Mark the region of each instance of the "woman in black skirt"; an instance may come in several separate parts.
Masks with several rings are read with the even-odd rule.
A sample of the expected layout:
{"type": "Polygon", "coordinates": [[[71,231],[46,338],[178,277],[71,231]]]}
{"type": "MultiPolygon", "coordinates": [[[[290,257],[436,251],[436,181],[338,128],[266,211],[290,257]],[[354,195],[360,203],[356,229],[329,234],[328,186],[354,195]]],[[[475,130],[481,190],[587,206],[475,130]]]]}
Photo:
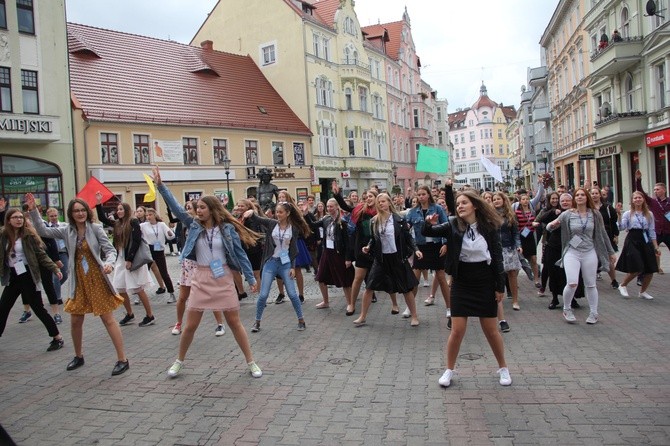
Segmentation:
{"type": "Polygon", "coordinates": [[[436,214],[427,216],[422,234],[432,237],[446,237],[448,242],[447,257],[447,271],[452,277],[451,299],[452,319],[452,331],[447,344],[447,369],[438,381],[441,386],[446,387],[450,386],[461,343],[466,331],[468,317],[478,317],[483,331],[499,365],[500,385],[511,385],[512,381],[505,361],[503,339],[498,330],[497,317],[498,302],[503,301],[505,278],[499,229],[502,220],[494,208],[483,200],[477,193],[471,190],[465,190],[458,195],[456,201],[456,217],[450,217],[446,223],[434,226],[438,218],[436,214]]]}
{"type": "Polygon", "coordinates": [[[327,202],[325,216],[317,221],[309,223],[313,232],[318,233],[321,228],[323,235],[321,241],[323,249],[315,278],[319,285],[323,301],[315,306],[320,309],[329,307],[328,285],[332,285],[343,289],[347,303],[351,301],[351,288],[354,277],[354,271],[352,265],[352,259],[348,257],[348,240],[347,223],[340,219],[340,209],[335,199],[331,198],[327,202]]]}
{"type": "Polygon", "coordinates": [[[413,291],[418,282],[409,264],[408,259],[413,253],[418,260],[424,255],[418,250],[410,233],[409,224],[395,210],[388,194],[380,193],[376,198],[376,204],[377,214],[371,220],[370,226],[372,237],[366,246],[362,248],[362,252],[372,256],[373,262],[367,277],[362,309],[360,317],[353,322],[358,326],[365,324],[368,310],[372,300],[373,291],[382,291],[389,294],[402,293],[411,315],[411,326],[415,327],[419,325],[413,291]]]}
{"type": "Polygon", "coordinates": [[[616,269],[627,274],[618,289],[622,297],[628,297],[627,284],[641,274],[643,275],[642,284],[638,297],[648,300],[654,299],[647,291],[654,273],[659,272],[655,256],[661,254],[657,244],[655,228],[655,220],[646,203],[644,195],[638,191],[632,193],[631,209],[623,214],[620,225],[620,230],[628,230],[628,234],[624,243],[624,247],[616,265],[616,269]]]}

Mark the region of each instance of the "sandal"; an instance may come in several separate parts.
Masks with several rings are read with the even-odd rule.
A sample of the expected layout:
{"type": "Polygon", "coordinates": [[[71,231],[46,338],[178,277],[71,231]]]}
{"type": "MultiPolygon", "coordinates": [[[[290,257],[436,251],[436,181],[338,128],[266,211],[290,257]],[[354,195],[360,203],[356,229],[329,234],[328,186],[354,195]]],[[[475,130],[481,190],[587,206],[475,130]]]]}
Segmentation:
{"type": "Polygon", "coordinates": [[[326,302],[322,302],[316,305],[317,310],[318,309],[324,309],[329,308],[329,304],[325,303],[326,302]]]}

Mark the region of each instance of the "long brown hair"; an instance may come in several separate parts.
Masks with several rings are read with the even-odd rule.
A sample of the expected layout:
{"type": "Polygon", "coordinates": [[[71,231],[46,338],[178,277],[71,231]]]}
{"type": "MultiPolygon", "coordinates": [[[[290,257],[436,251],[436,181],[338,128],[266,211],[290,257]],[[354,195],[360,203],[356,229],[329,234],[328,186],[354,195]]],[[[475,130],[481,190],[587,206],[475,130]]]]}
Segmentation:
{"type": "Polygon", "coordinates": [[[634,212],[633,203],[632,198],[637,194],[642,196],[643,200],[641,209],[645,217],[648,221],[649,222],[651,222],[653,217],[650,211],[649,210],[645,197],[643,193],[639,191],[634,191],[631,196],[631,211],[634,212]]]}
{"type": "Polygon", "coordinates": [[[294,203],[286,202],[279,202],[276,206],[281,206],[288,214],[287,218],[290,225],[296,227],[301,233],[303,237],[308,237],[312,232],[309,226],[303,217],[301,212],[294,203]]]}
{"type": "Polygon", "coordinates": [[[247,247],[255,246],[257,241],[261,238],[261,235],[247,228],[230,213],[223,205],[220,199],[212,195],[207,195],[200,197],[199,202],[203,202],[208,208],[215,226],[220,226],[225,223],[229,223],[233,225],[241,240],[247,247]]]}
{"type": "Polygon", "coordinates": [[[576,210],[577,206],[575,196],[579,191],[583,191],[586,197],[586,207],[589,209],[594,210],[595,208],[595,204],[592,199],[591,195],[587,189],[583,187],[580,187],[576,188],[572,195],[573,197],[573,206],[576,210]]]}
{"type": "MultiPolygon", "coordinates": [[[[415,194],[418,198],[418,192],[419,190],[423,190],[427,193],[428,197],[428,205],[434,204],[435,202],[434,198],[433,198],[431,189],[427,186],[425,185],[421,185],[423,186],[419,186],[415,194]]],[[[417,203],[416,207],[418,208],[422,206],[417,198],[417,203]]]]}
{"type": "Polygon", "coordinates": [[[4,222],[4,234],[8,237],[9,247],[8,252],[13,252],[15,243],[19,239],[25,239],[29,237],[33,238],[37,246],[44,248],[45,244],[39,236],[32,225],[29,224],[29,220],[19,208],[11,208],[6,211],[4,222]],[[24,216],[23,225],[19,228],[14,228],[10,223],[11,217],[16,214],[24,216]]]}
{"type": "Polygon", "coordinates": [[[124,216],[120,219],[116,213],[117,218],[114,224],[113,231],[114,243],[117,249],[123,249],[126,245],[127,241],[131,238],[132,227],[131,226],[131,220],[134,219],[131,208],[128,203],[123,202],[119,205],[123,207],[124,212],[124,216]]]}
{"type": "Polygon", "coordinates": [[[87,216],[86,221],[92,223],[94,220],[94,215],[92,210],[86,201],[79,198],[74,198],[69,202],[66,213],[67,215],[68,221],[71,226],[76,227],[76,222],[73,213],[73,209],[75,204],[79,204],[85,208],[87,216]]]}
{"type": "MultiPolygon", "coordinates": [[[[475,209],[475,216],[477,224],[479,228],[479,232],[483,234],[499,230],[502,223],[502,218],[497,212],[494,207],[489,204],[476,192],[472,189],[467,189],[460,192],[456,195],[456,200],[462,195],[466,197],[473,205],[475,209]]],[[[457,215],[456,220],[460,231],[464,232],[469,224],[457,215]]]]}
{"type": "MultiPolygon", "coordinates": [[[[360,202],[354,210],[353,209],[352,215],[353,221],[358,222],[361,218],[364,212],[366,212],[368,207],[367,204],[367,197],[365,202],[360,202]]],[[[367,194],[373,194],[376,198],[379,193],[376,189],[372,188],[367,191],[367,194]]],[[[377,206],[373,205],[372,207],[373,209],[377,206]]],[[[376,209],[375,212],[376,215],[376,209]]],[[[375,202],[376,204],[376,199],[375,202]]]]}
{"type": "Polygon", "coordinates": [[[501,197],[503,204],[502,211],[498,211],[500,214],[507,222],[510,227],[518,226],[518,222],[516,217],[516,213],[513,211],[508,195],[502,192],[498,191],[492,194],[495,197],[501,197]]]}

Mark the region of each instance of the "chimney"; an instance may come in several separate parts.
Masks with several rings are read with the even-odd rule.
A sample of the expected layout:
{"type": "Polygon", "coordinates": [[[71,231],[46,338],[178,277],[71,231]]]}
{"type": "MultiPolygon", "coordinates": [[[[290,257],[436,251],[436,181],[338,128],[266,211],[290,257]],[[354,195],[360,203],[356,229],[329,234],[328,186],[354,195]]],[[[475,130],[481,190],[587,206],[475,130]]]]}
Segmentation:
{"type": "Polygon", "coordinates": [[[202,48],[209,51],[213,50],[213,41],[211,40],[206,40],[200,43],[201,47],[202,48]]]}

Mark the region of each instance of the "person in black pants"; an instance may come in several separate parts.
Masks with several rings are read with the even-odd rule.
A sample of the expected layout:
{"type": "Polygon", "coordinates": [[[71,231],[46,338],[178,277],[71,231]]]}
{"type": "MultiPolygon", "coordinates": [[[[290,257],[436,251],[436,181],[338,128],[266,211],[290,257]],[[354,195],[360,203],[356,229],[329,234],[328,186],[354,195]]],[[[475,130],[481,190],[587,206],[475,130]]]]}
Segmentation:
{"type": "Polygon", "coordinates": [[[37,289],[41,281],[40,272],[40,266],[44,266],[62,278],[60,270],[44,251],[44,244],[33,228],[28,226],[25,218],[21,210],[14,208],[7,211],[5,217],[5,226],[0,232],[0,272],[1,284],[5,287],[0,298],[0,337],[4,331],[9,314],[11,309],[20,295],[25,296],[32,310],[45,326],[52,340],[46,351],[54,351],[63,347],[64,342],[56,324],[43,305],[41,295],[37,289]]]}

